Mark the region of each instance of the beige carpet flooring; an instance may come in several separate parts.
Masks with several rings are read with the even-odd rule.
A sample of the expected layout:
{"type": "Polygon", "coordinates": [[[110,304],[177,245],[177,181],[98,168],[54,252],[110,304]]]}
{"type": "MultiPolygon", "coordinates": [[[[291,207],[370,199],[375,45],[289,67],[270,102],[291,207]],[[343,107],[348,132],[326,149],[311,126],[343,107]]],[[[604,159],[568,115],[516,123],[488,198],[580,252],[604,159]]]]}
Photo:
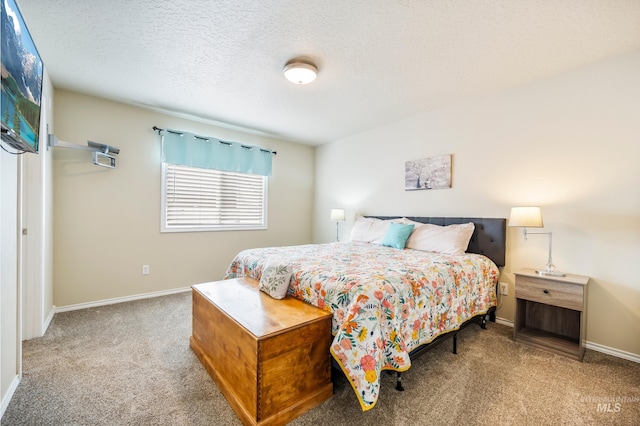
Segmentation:
{"type": "MultiPolygon", "coordinates": [[[[139,301],[56,314],[45,336],[24,342],[23,378],[1,421],[2,425],[235,425],[241,424],[188,345],[191,325],[191,302],[189,292],[139,301]]],[[[459,332],[458,355],[451,354],[450,340],[415,360],[412,367],[403,377],[405,392],[395,391],[395,374],[383,375],[380,399],[372,411],[362,412],[349,383],[340,374],[334,378],[334,395],[321,405],[293,421],[292,425],[587,425],[640,425],[640,364],[588,350],[582,363],[512,342],[512,328],[489,322],[487,331],[473,325],[459,332]]]]}

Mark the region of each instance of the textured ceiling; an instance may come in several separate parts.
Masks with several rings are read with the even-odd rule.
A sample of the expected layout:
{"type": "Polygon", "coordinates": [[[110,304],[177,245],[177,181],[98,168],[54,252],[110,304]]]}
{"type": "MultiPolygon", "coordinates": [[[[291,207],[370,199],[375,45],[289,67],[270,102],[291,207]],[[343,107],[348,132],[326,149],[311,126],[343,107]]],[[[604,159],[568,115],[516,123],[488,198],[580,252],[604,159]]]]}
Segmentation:
{"type": "Polygon", "coordinates": [[[213,1],[161,0],[17,0],[54,85],[53,86],[238,127],[312,145],[328,142],[473,96],[543,78],[611,56],[640,48],[640,0],[446,0],[223,0],[213,1]],[[310,59],[320,68],[317,80],[308,86],[293,85],[283,78],[282,67],[295,56],[310,59]]]}

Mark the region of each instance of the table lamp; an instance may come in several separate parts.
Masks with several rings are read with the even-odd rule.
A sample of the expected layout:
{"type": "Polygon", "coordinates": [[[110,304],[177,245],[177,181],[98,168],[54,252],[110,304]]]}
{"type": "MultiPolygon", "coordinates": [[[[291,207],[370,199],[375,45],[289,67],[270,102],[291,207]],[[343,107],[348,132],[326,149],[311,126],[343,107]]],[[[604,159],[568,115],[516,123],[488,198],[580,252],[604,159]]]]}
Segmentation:
{"type": "Polygon", "coordinates": [[[339,241],[339,222],[345,220],[345,213],[343,209],[332,209],[331,212],[330,216],[330,220],[335,221],[336,221],[336,241],[339,241]]]}
{"type": "Polygon", "coordinates": [[[538,228],[543,228],[543,222],[540,207],[512,207],[508,227],[523,227],[524,238],[526,241],[529,234],[547,234],[549,237],[549,245],[548,260],[544,269],[537,269],[536,273],[540,275],[561,276],[565,276],[565,273],[556,270],[552,260],[552,232],[535,232],[527,231],[527,227],[538,228]]]}

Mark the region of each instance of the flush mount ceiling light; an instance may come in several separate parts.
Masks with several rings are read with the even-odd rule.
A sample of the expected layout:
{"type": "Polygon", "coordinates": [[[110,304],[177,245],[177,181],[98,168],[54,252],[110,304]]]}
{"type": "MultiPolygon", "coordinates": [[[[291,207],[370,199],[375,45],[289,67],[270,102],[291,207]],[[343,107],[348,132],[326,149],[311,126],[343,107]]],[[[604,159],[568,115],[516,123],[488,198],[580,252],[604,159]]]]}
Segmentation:
{"type": "Polygon", "coordinates": [[[298,84],[306,84],[310,83],[314,81],[317,75],[318,70],[317,67],[311,64],[299,61],[293,61],[286,64],[283,71],[286,78],[293,83],[298,84]]]}

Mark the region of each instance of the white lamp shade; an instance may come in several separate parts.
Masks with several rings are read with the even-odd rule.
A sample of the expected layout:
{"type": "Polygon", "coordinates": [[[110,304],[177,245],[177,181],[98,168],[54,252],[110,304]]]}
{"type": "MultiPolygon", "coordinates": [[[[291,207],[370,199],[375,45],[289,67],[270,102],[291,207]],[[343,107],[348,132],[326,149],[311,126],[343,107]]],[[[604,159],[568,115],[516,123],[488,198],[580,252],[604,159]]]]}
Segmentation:
{"type": "Polygon", "coordinates": [[[345,219],[345,213],[343,209],[333,209],[331,210],[330,219],[333,221],[344,221],[345,219]]]}
{"type": "Polygon", "coordinates": [[[543,222],[540,207],[513,207],[511,210],[508,226],[513,227],[530,227],[539,228],[543,227],[543,222]]]}
{"type": "Polygon", "coordinates": [[[301,62],[295,62],[286,65],[283,72],[286,78],[293,83],[298,84],[307,84],[312,82],[316,79],[317,73],[317,68],[313,65],[301,62]]]}

